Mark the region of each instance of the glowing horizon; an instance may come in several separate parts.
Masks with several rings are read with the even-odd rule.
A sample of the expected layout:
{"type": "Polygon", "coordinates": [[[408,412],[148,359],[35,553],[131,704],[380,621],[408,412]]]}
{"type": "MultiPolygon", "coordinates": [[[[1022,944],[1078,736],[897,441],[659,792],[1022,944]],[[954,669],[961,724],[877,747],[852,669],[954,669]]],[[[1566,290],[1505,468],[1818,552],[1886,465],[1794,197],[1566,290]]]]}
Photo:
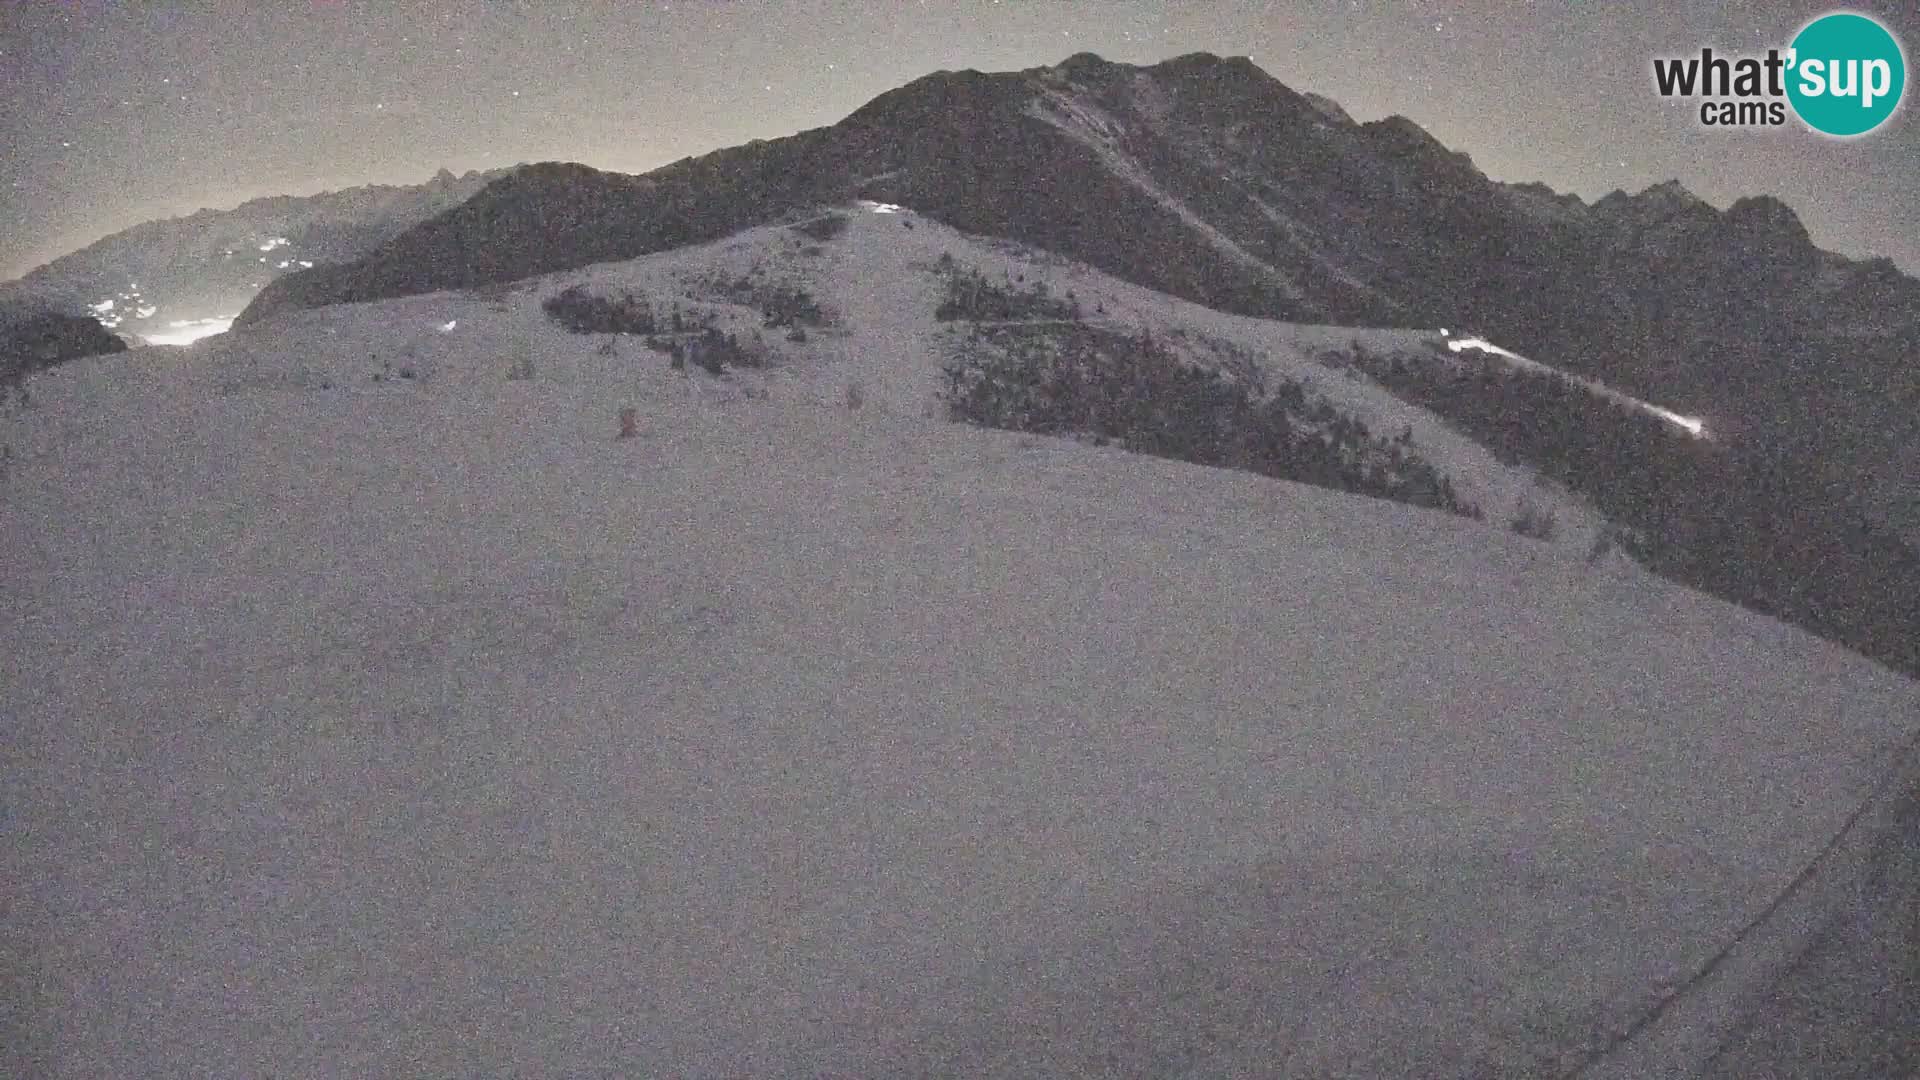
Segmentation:
{"type": "Polygon", "coordinates": [[[143,341],[151,345],[185,346],[212,336],[228,332],[237,316],[227,316],[192,320],[174,320],[169,325],[170,329],[166,332],[141,335],[143,341]]]}

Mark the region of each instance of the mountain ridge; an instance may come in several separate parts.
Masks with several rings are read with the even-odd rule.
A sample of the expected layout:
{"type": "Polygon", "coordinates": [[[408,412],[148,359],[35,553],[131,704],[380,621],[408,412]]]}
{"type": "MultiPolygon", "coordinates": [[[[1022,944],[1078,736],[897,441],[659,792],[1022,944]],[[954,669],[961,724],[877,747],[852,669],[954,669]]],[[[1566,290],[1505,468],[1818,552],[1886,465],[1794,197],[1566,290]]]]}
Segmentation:
{"type": "Polygon", "coordinates": [[[636,178],[590,171],[502,180],[464,205],[343,266],[299,272],[268,285],[241,316],[246,323],[292,308],[504,281],[716,238],[812,204],[866,197],[904,205],[964,231],[1029,242],[1162,292],[1229,312],[1295,321],[1410,327],[1473,326],[1517,351],[1714,420],[1721,431],[1803,447],[1841,483],[1920,439],[1913,401],[1920,398],[1920,282],[1881,262],[1861,262],[1817,249],[1789,207],[1772,197],[1748,197],[1721,211],[1670,182],[1585,203],[1539,187],[1501,184],[1402,116],[1347,126],[1248,60],[1195,52],[1149,65],[1122,64],[1081,52],[1054,66],[1007,72],[938,71],[881,94],[833,125],[677,162],[636,178]],[[493,232],[495,219],[541,222],[546,201],[560,220],[553,230],[493,232]],[[564,208],[584,200],[596,206],[597,222],[568,221],[564,208]]]}
{"type": "Polygon", "coordinates": [[[54,259],[0,286],[0,302],[10,307],[98,317],[106,328],[138,338],[179,322],[236,315],[264,285],[294,269],[354,259],[393,238],[409,226],[439,214],[511,170],[471,171],[459,176],[443,168],[425,182],[411,185],[373,184],[334,189],[305,196],[275,195],[249,199],[230,209],[203,208],[192,213],[142,222],[54,259]]]}
{"type": "MultiPolygon", "coordinates": [[[[1739,221],[1750,203],[1792,212],[1770,196],[1743,198],[1727,211],[1716,210],[1671,181],[1655,185],[1632,197],[1620,191],[1589,204],[1561,196],[1542,185],[1504,185],[1483,177],[1465,154],[1449,150],[1411,120],[1397,116],[1350,126],[1326,123],[1327,111],[1310,97],[1295,92],[1244,57],[1223,58],[1210,53],[1191,53],[1149,65],[1122,64],[1081,52],[1054,66],[993,74],[972,70],[935,72],[881,94],[832,126],[683,160],[645,174],[662,187],[632,189],[635,199],[660,194],[702,163],[765,171],[778,167],[809,169],[814,183],[791,185],[788,197],[760,209],[777,211],[798,203],[869,195],[849,166],[889,155],[870,144],[873,125],[882,124],[922,152],[894,156],[890,190],[896,201],[918,198],[924,213],[974,219],[974,226],[1009,228],[1026,222],[1000,221],[931,184],[923,174],[928,166],[955,164],[960,141],[976,153],[1004,142],[1007,155],[1035,149],[1021,117],[1023,108],[1063,89],[1119,117],[1124,130],[1109,133],[1135,150],[1150,174],[1175,167],[1152,156],[1152,113],[1136,107],[1131,85],[1144,77],[1171,94],[1175,118],[1189,131],[1208,127],[1266,125],[1269,135],[1297,135],[1323,158],[1306,171],[1307,178],[1352,178],[1356,153],[1398,160],[1401,183],[1376,175],[1368,195],[1388,195],[1392,203],[1436,188],[1450,198],[1483,201],[1490,196],[1511,200],[1510,189],[1533,189],[1574,210],[1609,211],[1625,204],[1640,218],[1665,220],[1653,207],[1676,202],[1702,223],[1739,221]],[[944,140],[931,140],[923,134],[928,127],[952,129],[944,140]]],[[[1322,296],[1325,285],[1306,289],[1311,304],[1291,310],[1271,296],[1239,297],[1228,284],[1212,297],[1191,295],[1207,287],[1194,277],[1168,290],[1225,308],[1268,305],[1276,317],[1335,315],[1353,305],[1346,298],[1322,296]]],[[[676,236],[630,236],[626,242],[583,248],[579,257],[592,261],[616,248],[623,258],[647,252],[636,248],[678,240],[676,236]]],[[[1910,294],[1897,307],[1903,327],[1920,319],[1920,283],[1902,275],[1898,282],[1880,283],[1910,294]]],[[[1062,227],[1040,230],[1068,246],[1092,246],[1091,241],[1062,227]]],[[[1867,277],[1884,278],[1877,268],[1850,259],[1832,264],[1842,274],[1868,270],[1867,277]]],[[[475,265],[468,276],[478,278],[526,269],[518,266],[475,265]]],[[[260,298],[247,318],[257,318],[283,301],[271,293],[260,298]]],[[[1237,238],[1257,231],[1230,220],[1236,208],[1229,206],[1229,221],[1215,224],[1237,238]]],[[[297,305],[325,300],[327,289],[300,289],[297,305]]],[[[1367,316],[1391,315],[1410,306],[1374,303],[1367,316]]],[[[1354,272],[1357,259],[1348,254],[1331,269],[1354,272]]],[[[1006,182],[1000,200],[1019,196],[1018,186],[1006,182]]],[[[1117,255],[1088,260],[1113,270],[1117,255]]],[[[392,280],[379,291],[413,287],[404,281],[392,280]]],[[[537,264],[538,273],[563,268],[546,261],[537,264]]],[[[1199,215],[1212,223],[1211,207],[1198,207],[1199,215]]],[[[1214,138],[1210,151],[1222,151],[1226,140],[1214,138]]],[[[1526,338],[1505,333],[1505,339],[1527,346],[1526,338]]],[[[1305,222],[1319,233],[1327,232],[1323,222],[1305,222]]],[[[1605,213],[1586,214],[1592,228],[1605,213]]],[[[1247,157],[1258,158],[1263,148],[1254,145],[1247,157]]],[[[1292,215],[1292,224],[1299,227],[1305,215],[1292,215]]],[[[1098,252],[1066,250],[1077,257],[1098,252]]],[[[1805,235],[1794,219],[1794,236],[1805,235]]],[[[1485,205],[1461,208],[1487,212],[1485,205]]],[[[530,189],[519,196],[539,197],[530,189]]],[[[752,210],[736,216],[755,218],[752,210]]]]}
{"type": "Polygon", "coordinates": [[[1473,326],[1513,349],[1711,420],[1723,434],[1752,433],[1808,450],[1841,482],[1899,456],[1920,434],[1913,403],[1920,398],[1920,284],[1886,260],[1853,260],[1815,247],[1792,209],[1771,196],[1749,196],[1718,210],[1673,180],[1587,202],[1540,184],[1500,184],[1404,116],[1351,124],[1243,58],[1196,52],[1141,66],[1079,52],[1058,64],[1009,72],[937,71],[880,94],[833,125],[691,157],[635,177],[557,162],[506,171],[460,202],[343,261],[323,261],[269,281],[239,316],[244,324],[298,308],[489,284],[706,241],[816,205],[864,197],[905,205],[968,232],[1030,242],[1159,291],[1230,312],[1296,321],[1408,327],[1473,326]]]}

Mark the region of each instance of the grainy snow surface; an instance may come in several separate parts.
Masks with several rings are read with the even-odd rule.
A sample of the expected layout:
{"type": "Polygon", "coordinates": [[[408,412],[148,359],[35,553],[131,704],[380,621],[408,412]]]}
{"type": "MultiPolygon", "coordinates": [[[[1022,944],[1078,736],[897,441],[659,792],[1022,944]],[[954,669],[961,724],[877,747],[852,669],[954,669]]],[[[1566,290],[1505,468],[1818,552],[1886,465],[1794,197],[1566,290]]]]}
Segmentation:
{"type": "MultiPolygon", "coordinates": [[[[496,300],[455,294],[316,311],[197,344],[74,363],[31,380],[32,405],[0,418],[10,462],[0,482],[1,880],[0,1074],[13,1076],[601,1076],[1220,1075],[1442,1077],[1551,1075],[1575,1067],[1726,946],[1835,835],[1920,723],[1920,688],[1831,645],[1644,574],[1482,523],[1303,486],[927,419],[940,339],[930,258],[1022,259],[895,216],[862,215],[817,258],[790,253],[779,229],[690,252],[563,275],[496,300]],[[687,375],[628,339],[610,356],[547,323],[538,302],[574,280],[667,290],[728,261],[803,275],[841,319],[757,374],[687,375]],[[614,440],[620,407],[636,409],[639,438],[614,440]],[[534,379],[504,378],[515,356],[532,357],[534,379]]],[[[1368,385],[1312,365],[1314,331],[1219,316],[1056,265],[1057,282],[1122,319],[1232,333],[1365,408],[1408,417],[1439,461],[1491,488],[1528,483],[1368,385]]]]}

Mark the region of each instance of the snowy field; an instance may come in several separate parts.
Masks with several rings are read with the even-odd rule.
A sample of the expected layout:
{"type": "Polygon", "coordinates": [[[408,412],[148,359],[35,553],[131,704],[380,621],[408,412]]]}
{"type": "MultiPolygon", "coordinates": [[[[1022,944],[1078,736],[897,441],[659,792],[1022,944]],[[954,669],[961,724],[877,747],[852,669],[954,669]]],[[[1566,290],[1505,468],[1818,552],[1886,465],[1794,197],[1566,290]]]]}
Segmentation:
{"type": "MultiPolygon", "coordinates": [[[[504,297],[442,295],[308,313],[194,344],[80,362],[34,377],[31,405],[0,418],[10,456],[0,487],[0,717],[4,715],[0,1074],[23,1076],[600,1076],[1221,1075],[1451,1077],[1561,1075],[1627,1031],[1760,917],[1849,820],[1920,725],[1920,687],[1807,635],[1614,563],[1482,523],[1304,486],[930,420],[938,285],[912,267],[960,241],[876,217],[801,262],[844,326],[785,349],[776,368],[713,380],[636,346],[558,332],[537,303],[571,281],[684,283],[693,254],[580,271],[504,297]],[[637,438],[614,439],[619,408],[635,409],[637,438]],[[900,246],[898,273],[861,258],[900,246]]],[[[1225,333],[1293,335],[1269,360],[1308,371],[1307,331],[1206,313],[1058,267],[1119,319],[1206,318],[1225,333]]],[[[1384,413],[1405,407],[1324,370],[1327,387],[1384,413]]],[[[772,241],[759,234],[697,257],[756,261],[772,241]]],[[[1528,483],[1447,443],[1489,485],[1528,483]]]]}

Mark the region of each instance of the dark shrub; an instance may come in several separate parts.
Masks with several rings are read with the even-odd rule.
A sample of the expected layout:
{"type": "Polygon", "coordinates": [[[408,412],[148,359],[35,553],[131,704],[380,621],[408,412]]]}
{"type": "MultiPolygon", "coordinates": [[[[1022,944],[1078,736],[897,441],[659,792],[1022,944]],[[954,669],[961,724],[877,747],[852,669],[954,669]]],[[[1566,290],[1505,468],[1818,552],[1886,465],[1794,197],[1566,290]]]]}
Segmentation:
{"type": "Polygon", "coordinates": [[[819,327],[826,324],[826,315],[815,299],[805,290],[796,286],[776,285],[760,291],[758,299],[766,327],[780,327],[804,325],[819,327]]]}
{"type": "Polygon", "coordinates": [[[1512,530],[1519,535],[1542,541],[1551,541],[1558,535],[1557,518],[1551,509],[1540,505],[1529,499],[1523,498],[1509,524],[1512,530]]]}
{"type": "Polygon", "coordinates": [[[697,335],[686,339],[679,344],[687,360],[714,376],[722,374],[727,367],[761,367],[760,359],[743,348],[737,338],[732,334],[711,327],[697,335]]]}
{"type": "Polygon", "coordinates": [[[626,294],[617,299],[596,296],[587,292],[584,287],[575,285],[543,301],[543,309],[554,322],[575,333],[652,334],[658,329],[647,297],[626,294]]]}
{"type": "Polygon", "coordinates": [[[1018,285],[1011,279],[996,284],[975,269],[958,270],[944,254],[940,267],[947,284],[947,296],[936,309],[936,319],[943,321],[967,320],[997,322],[1031,320],[1079,320],[1081,313],[1077,300],[1070,295],[1066,298],[1054,298],[1044,280],[1028,285],[1018,285]]]}
{"type": "Polygon", "coordinates": [[[827,242],[842,234],[848,226],[849,220],[845,215],[833,213],[791,226],[796,231],[817,241],[827,242]]]}

